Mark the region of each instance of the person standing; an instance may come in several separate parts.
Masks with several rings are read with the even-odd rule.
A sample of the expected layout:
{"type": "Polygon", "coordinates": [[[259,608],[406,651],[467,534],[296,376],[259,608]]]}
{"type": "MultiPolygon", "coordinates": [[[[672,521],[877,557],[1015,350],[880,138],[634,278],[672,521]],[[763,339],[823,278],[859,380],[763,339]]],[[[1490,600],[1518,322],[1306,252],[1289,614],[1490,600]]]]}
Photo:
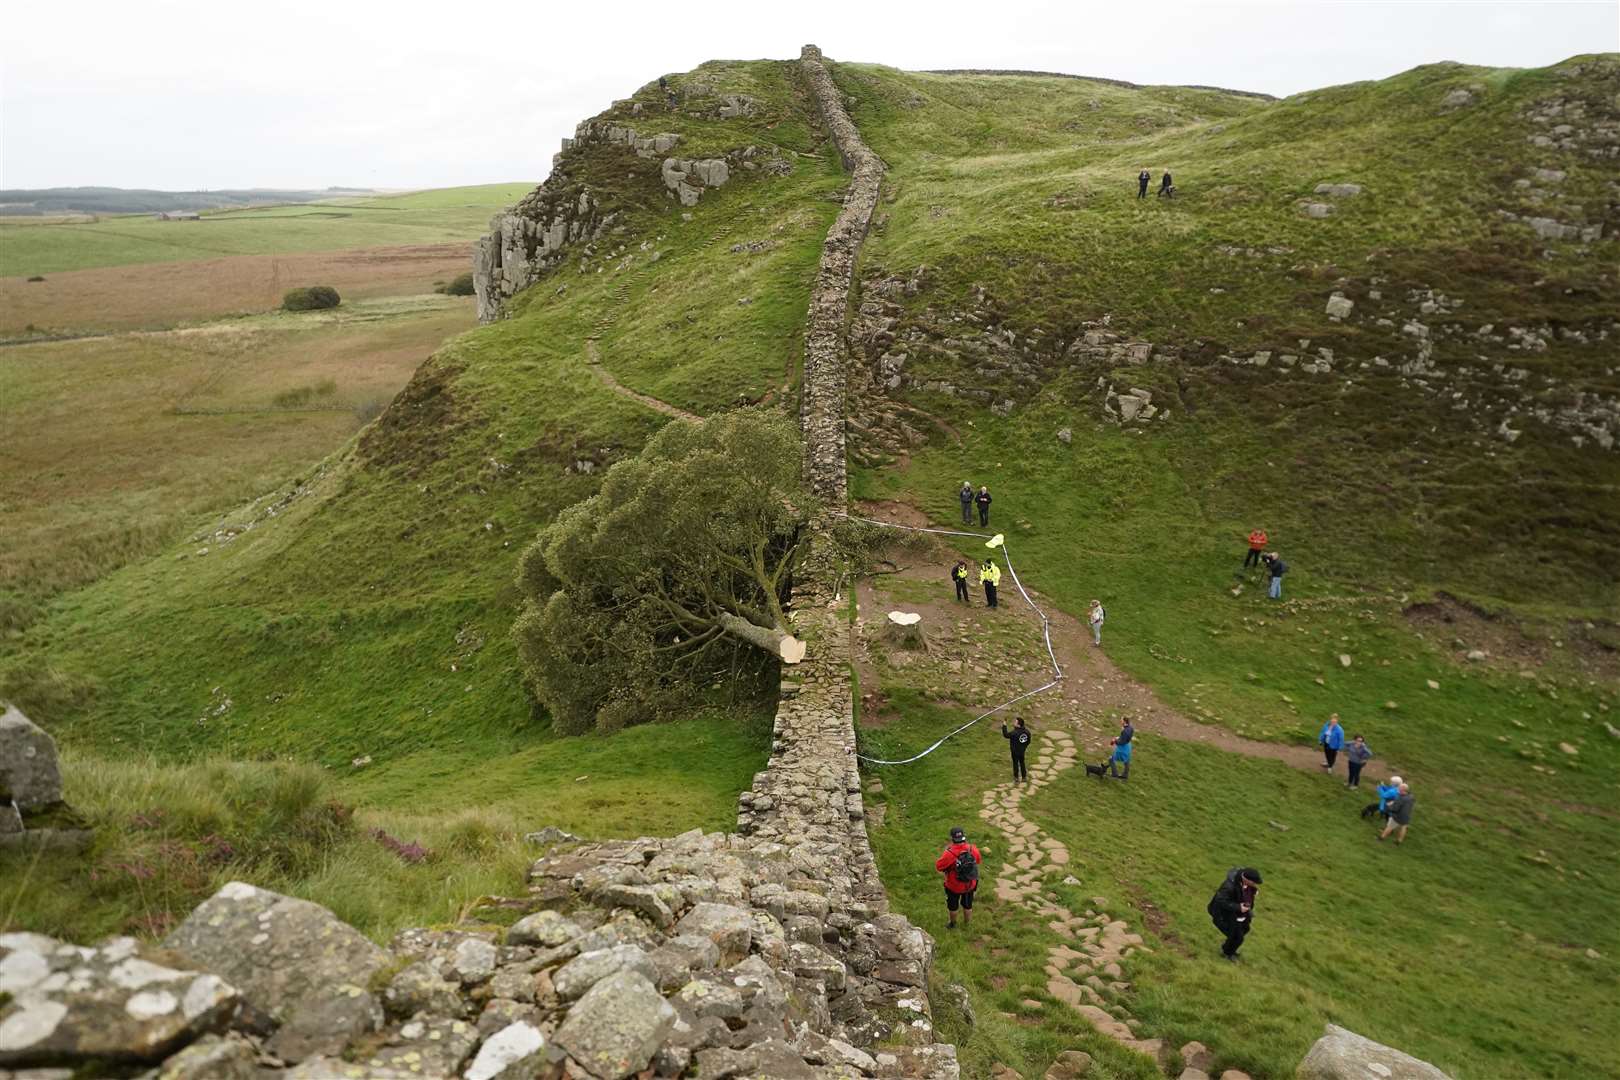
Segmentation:
{"type": "Polygon", "coordinates": [[[1224,882],[1215,892],[1207,908],[1215,927],[1226,935],[1221,952],[1228,961],[1238,960],[1238,951],[1252,926],[1254,908],[1262,878],[1259,872],[1252,868],[1234,868],[1228,873],[1224,882]]]}
{"type": "Polygon", "coordinates": [[[1260,564],[1263,552],[1269,538],[1264,528],[1256,528],[1249,533],[1247,538],[1249,547],[1244,564],[1244,570],[1260,564]]]}
{"type": "Polygon", "coordinates": [[[969,567],[965,561],[959,560],[952,569],[951,576],[955,585],[956,599],[971,606],[969,595],[969,567]]]}
{"type": "Polygon", "coordinates": [[[963,828],[955,827],[950,830],[950,843],[936,862],[936,870],[945,873],[944,887],[949,917],[947,929],[954,929],[956,925],[956,913],[960,907],[964,926],[969,923],[979,876],[978,871],[982,858],[976,846],[968,843],[963,828]]]}
{"type": "Polygon", "coordinates": [[[1261,557],[1270,576],[1268,594],[1271,599],[1280,600],[1282,592],[1282,577],[1288,570],[1287,564],[1274,552],[1267,552],[1261,557]]]}
{"type": "Polygon", "coordinates": [[[958,493],[961,509],[962,524],[971,525],[973,520],[974,491],[969,481],[964,480],[958,493]]]}
{"type": "Polygon", "coordinates": [[[1002,734],[1009,742],[1013,775],[1014,781],[1023,780],[1027,781],[1028,777],[1025,756],[1033,736],[1027,727],[1024,719],[1020,717],[1015,722],[1015,726],[1010,730],[1004,722],[1002,726],[1002,734]]]}
{"type": "Polygon", "coordinates": [[[1110,762],[1110,775],[1123,781],[1128,781],[1130,769],[1134,736],[1134,728],[1128,716],[1121,719],[1121,730],[1112,742],[1114,748],[1110,762]],[[1123,763],[1123,774],[1119,771],[1123,763]]]}
{"type": "Polygon", "coordinates": [[[1350,744],[1345,750],[1347,761],[1348,778],[1346,784],[1346,788],[1359,788],[1359,778],[1365,763],[1373,757],[1373,753],[1366,744],[1363,736],[1359,733],[1354,735],[1350,744]]]}
{"type": "Polygon", "coordinates": [[[1138,198],[1141,199],[1145,198],[1151,181],[1151,175],[1148,169],[1143,168],[1138,175],[1138,186],[1139,184],[1138,198]]]}
{"type": "Polygon", "coordinates": [[[1319,741],[1324,753],[1323,769],[1331,770],[1335,764],[1338,752],[1343,748],[1344,734],[1338,715],[1334,712],[1323,726],[1319,734],[1319,741]]]}
{"type": "Polygon", "coordinates": [[[1399,795],[1399,789],[1403,782],[1401,777],[1396,775],[1377,785],[1376,792],[1378,798],[1377,802],[1368,805],[1360,812],[1363,819],[1371,818],[1375,813],[1387,817],[1388,804],[1399,795]]]}
{"type": "Polygon", "coordinates": [[[1088,622],[1093,634],[1095,646],[1100,646],[1100,641],[1102,627],[1105,620],[1105,610],[1099,600],[1093,599],[1090,603],[1088,617],[1088,622]]]}
{"type": "Polygon", "coordinates": [[[1398,795],[1387,804],[1388,819],[1378,839],[1382,841],[1393,832],[1397,832],[1396,839],[1397,844],[1403,843],[1410,823],[1415,799],[1406,783],[1401,783],[1398,787],[1398,795]]]}
{"type": "Polygon", "coordinates": [[[981,527],[988,526],[992,498],[986,486],[981,485],[975,500],[977,504],[979,513],[979,523],[981,527]]]}
{"type": "Polygon", "coordinates": [[[980,578],[985,594],[987,607],[992,608],[997,608],[997,589],[1001,575],[998,565],[991,559],[986,559],[981,567],[980,578]]]}
{"type": "Polygon", "coordinates": [[[1160,186],[1157,193],[1157,197],[1161,198],[1165,197],[1173,192],[1173,184],[1171,174],[1167,169],[1163,173],[1160,186]]]}

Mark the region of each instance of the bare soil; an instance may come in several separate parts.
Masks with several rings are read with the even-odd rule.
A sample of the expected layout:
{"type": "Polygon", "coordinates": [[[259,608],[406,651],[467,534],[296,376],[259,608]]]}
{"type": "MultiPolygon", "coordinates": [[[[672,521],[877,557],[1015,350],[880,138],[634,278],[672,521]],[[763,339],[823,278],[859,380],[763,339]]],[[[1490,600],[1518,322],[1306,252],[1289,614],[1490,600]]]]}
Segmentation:
{"type": "Polygon", "coordinates": [[[1479,650],[1486,654],[1485,664],[1511,670],[1535,669],[1551,664],[1570,664],[1589,677],[1609,680],[1620,679],[1620,628],[1611,622],[1570,620],[1545,627],[1527,625],[1509,612],[1494,613],[1443,592],[1432,601],[1412,604],[1402,610],[1408,621],[1452,651],[1458,661],[1465,663],[1468,651],[1479,650]]]}

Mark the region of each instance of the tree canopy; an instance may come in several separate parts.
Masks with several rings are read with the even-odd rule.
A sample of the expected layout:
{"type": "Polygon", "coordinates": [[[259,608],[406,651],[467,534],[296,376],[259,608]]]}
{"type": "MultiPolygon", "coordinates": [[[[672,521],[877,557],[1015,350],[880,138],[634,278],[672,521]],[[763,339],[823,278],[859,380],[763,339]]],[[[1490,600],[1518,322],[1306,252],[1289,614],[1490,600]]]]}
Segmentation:
{"type": "Polygon", "coordinates": [[[814,504],[802,477],[798,430],[778,413],[743,408],[700,423],[672,422],[653,437],[638,456],[612,465],[597,494],[562,512],[526,552],[520,562],[519,583],[526,604],[514,630],[527,684],[561,731],[612,730],[649,719],[690,701],[720,673],[802,658],[804,646],[787,633],[784,609],[814,504]]]}

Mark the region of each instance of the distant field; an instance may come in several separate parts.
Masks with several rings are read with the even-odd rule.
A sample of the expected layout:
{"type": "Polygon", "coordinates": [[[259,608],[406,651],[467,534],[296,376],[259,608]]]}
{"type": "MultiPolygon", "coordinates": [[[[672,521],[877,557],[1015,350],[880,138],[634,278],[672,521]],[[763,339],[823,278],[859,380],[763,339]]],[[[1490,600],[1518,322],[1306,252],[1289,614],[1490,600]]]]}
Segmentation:
{"type": "Polygon", "coordinates": [[[24,335],[29,329],[56,334],[81,331],[168,327],[177,323],[277,308],[289,287],[324,283],[335,287],[346,300],[430,293],[436,282],[449,280],[471,268],[471,242],[465,239],[456,243],[278,255],[249,255],[128,267],[109,267],[53,273],[40,283],[14,277],[0,279],[0,337],[24,335]]]}
{"type": "Polygon", "coordinates": [[[0,221],[0,277],[11,278],[135,264],[204,260],[243,255],[267,255],[467,242],[483,231],[492,213],[519,200],[534,184],[524,182],[445,189],[395,196],[335,200],[322,203],[209,213],[194,221],[160,221],[149,215],[114,216],[92,223],[40,224],[0,221]]]}
{"type": "Polygon", "coordinates": [[[46,600],[176,541],[205,514],[265,494],[338,446],[398,390],[444,338],[473,325],[471,299],[430,296],[346,303],[334,312],[266,315],[162,333],[134,333],[0,348],[0,427],[17,434],[0,444],[0,631],[29,622],[46,600]]]}

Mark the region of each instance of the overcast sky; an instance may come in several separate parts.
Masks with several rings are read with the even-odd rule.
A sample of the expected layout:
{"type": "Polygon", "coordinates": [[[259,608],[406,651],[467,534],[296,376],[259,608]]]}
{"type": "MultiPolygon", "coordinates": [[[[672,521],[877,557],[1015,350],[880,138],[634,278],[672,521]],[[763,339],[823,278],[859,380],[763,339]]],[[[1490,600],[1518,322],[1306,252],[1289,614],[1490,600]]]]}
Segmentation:
{"type": "Polygon", "coordinates": [[[912,68],[984,67],[1051,70],[1153,83],[1200,83],[1285,95],[1325,85],[1383,77],[1441,59],[1496,66],[1541,66],[1579,53],[1620,50],[1620,5],[1614,0],[1287,2],[934,0],[927,3],[821,0],[796,5],[757,0],[641,3],[484,0],[478,3],[350,0],[334,4],[246,4],[215,0],[78,0],[72,4],[8,3],[0,37],[0,187],[95,185],[164,188],[373,186],[407,188],[543,179],[559,141],[576,123],[662,73],[684,71],[713,58],[792,58],[802,43],[817,42],[829,57],[912,68]]]}

